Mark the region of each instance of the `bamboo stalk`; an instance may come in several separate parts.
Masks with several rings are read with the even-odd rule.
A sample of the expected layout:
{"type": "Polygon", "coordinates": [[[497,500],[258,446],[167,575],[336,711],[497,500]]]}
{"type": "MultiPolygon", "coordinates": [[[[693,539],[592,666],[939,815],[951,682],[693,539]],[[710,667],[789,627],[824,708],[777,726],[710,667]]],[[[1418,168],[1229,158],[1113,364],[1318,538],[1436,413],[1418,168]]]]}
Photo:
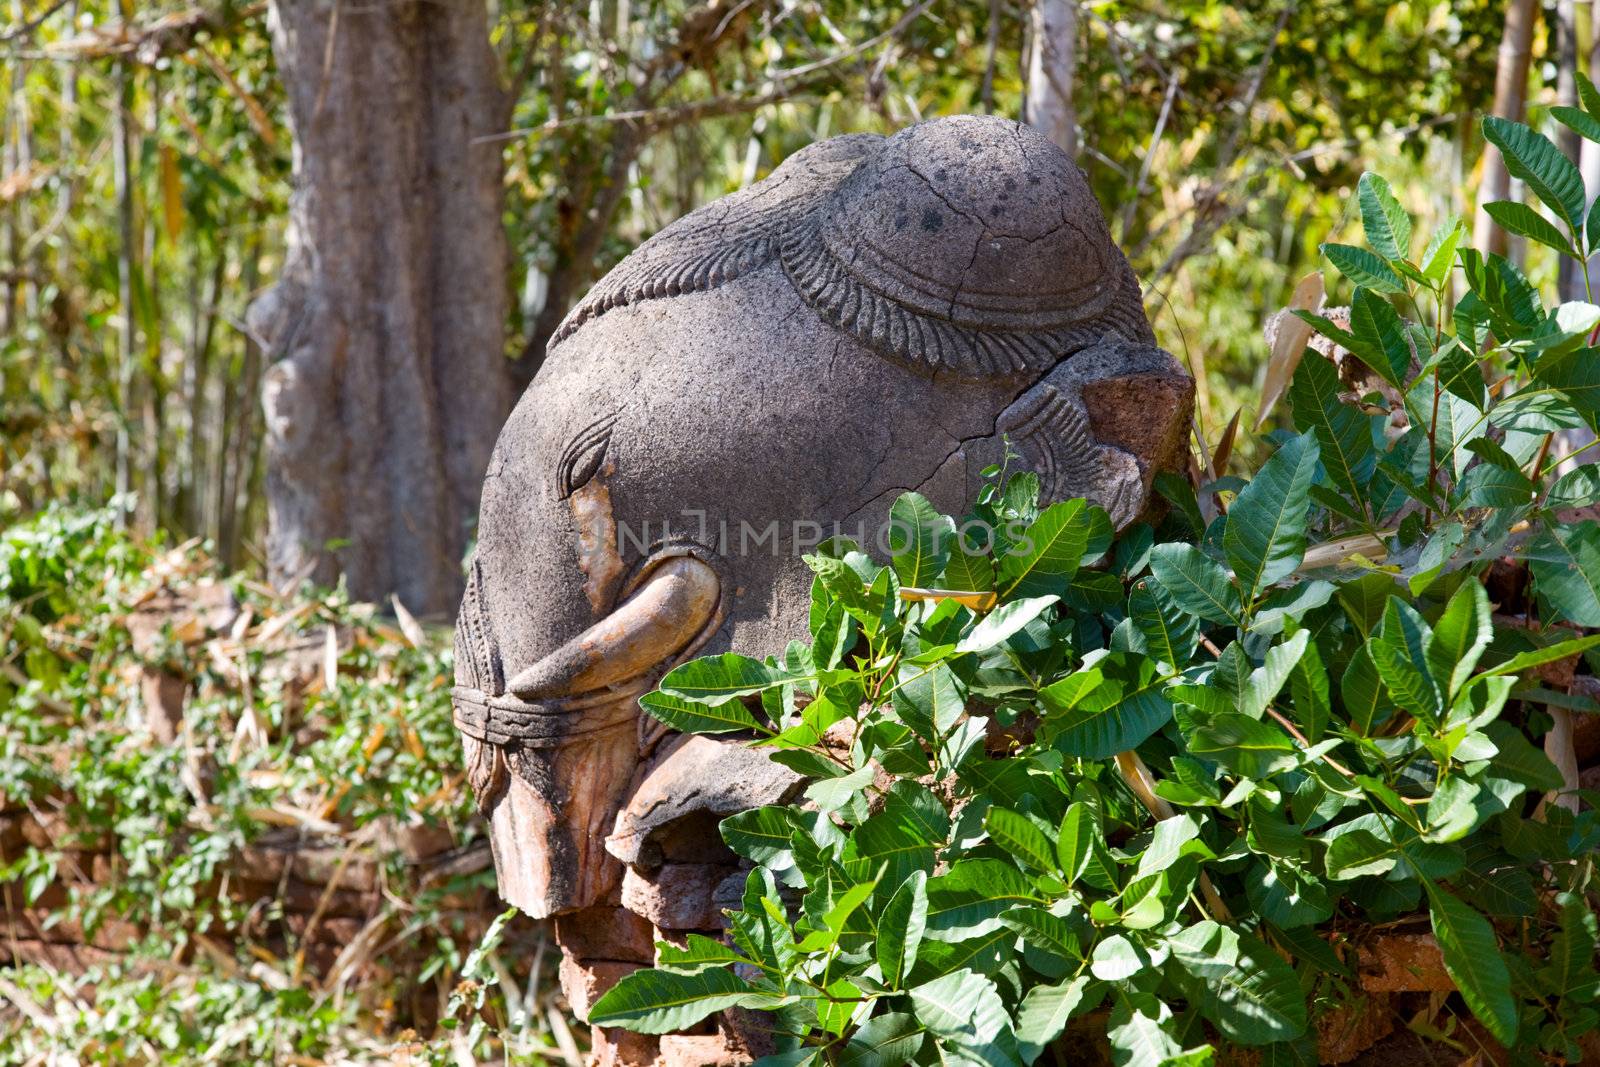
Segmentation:
{"type": "MultiPolygon", "coordinates": [[[[113,163],[115,194],[118,206],[119,247],[118,256],[118,303],[121,319],[118,332],[117,401],[118,406],[115,448],[115,490],[120,496],[134,489],[130,416],[132,405],[135,335],[132,301],[134,211],[130,164],[131,149],[128,123],[132,100],[132,81],[126,63],[117,60],[114,66],[116,94],[113,124],[113,163]]],[[[125,523],[125,511],[118,509],[117,522],[125,523]]]]}

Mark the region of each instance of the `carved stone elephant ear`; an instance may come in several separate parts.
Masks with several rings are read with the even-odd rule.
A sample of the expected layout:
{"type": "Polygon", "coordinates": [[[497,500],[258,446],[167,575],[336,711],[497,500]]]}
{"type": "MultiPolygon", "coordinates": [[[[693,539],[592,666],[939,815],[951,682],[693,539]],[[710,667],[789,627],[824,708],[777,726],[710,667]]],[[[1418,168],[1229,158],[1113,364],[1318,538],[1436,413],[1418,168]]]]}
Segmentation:
{"type": "Polygon", "coordinates": [[[878,135],[855,134],[840,136],[805,147],[789,157],[766,179],[684,215],[651,237],[593,287],[563,321],[549,343],[554,346],[606,311],[648,300],[712,289],[766,266],[778,257],[780,238],[812,213],[860,163],[884,143],[878,135]]]}

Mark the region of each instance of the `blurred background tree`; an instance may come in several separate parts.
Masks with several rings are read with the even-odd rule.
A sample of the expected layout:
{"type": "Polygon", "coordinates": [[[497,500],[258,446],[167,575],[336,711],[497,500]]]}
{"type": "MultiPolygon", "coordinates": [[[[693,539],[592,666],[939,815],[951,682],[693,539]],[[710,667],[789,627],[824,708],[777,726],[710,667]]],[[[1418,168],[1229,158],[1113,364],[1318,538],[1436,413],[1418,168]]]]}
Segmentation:
{"type": "Polygon", "coordinates": [[[1424,222],[1471,209],[1473,191],[1503,174],[1479,155],[1478,114],[1559,102],[1558,73],[1587,61],[1595,38],[1590,4],[1420,0],[1145,0],[931,0],[883,5],[835,0],[681,0],[353,5],[334,0],[132,4],[130,0],[0,0],[0,507],[9,517],[60,499],[100,503],[118,491],[134,495],[133,523],[214,540],[227,565],[271,564],[277,578],[347,576],[357,597],[397,593],[419,612],[448,608],[471,529],[486,439],[537,367],[552,329],[591,282],[652,232],[693,207],[759,179],[802,144],[845,131],[887,132],[932,115],[982,111],[1034,119],[1075,152],[1143,281],[1158,336],[1200,379],[1199,431],[1213,439],[1253,389],[1267,349],[1262,326],[1315,264],[1316,246],[1353,219],[1352,190],[1363,168],[1382,169],[1424,222]],[[483,214],[485,180],[505,237],[459,234],[464,194],[483,214]],[[477,95],[463,110],[431,83],[447,68],[477,95]],[[296,379],[296,352],[336,362],[296,379]],[[454,398],[431,391],[448,373],[470,385],[454,398]],[[483,69],[462,73],[474,47],[483,69]]]}

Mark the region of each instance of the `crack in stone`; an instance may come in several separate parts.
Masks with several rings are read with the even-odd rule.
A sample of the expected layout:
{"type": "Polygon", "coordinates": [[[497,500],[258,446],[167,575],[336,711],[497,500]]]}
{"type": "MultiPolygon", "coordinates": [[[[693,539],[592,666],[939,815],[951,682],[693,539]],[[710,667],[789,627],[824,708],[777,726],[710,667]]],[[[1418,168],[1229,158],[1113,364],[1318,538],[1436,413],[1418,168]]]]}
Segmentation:
{"type": "Polygon", "coordinates": [[[985,224],[980,217],[958,207],[945,197],[929,178],[919,170],[912,162],[907,161],[896,165],[907,170],[923,182],[929,191],[949,208],[953,213],[976,223],[981,227],[985,224]]]}
{"type": "Polygon", "coordinates": [[[834,377],[835,365],[845,340],[842,336],[835,340],[832,351],[829,356],[826,376],[826,380],[831,381],[834,377]]]}
{"type": "Polygon", "coordinates": [[[947,320],[955,322],[955,309],[960,300],[961,295],[984,242],[990,238],[985,228],[980,233],[968,261],[954,289],[947,314],[947,320]]]}
{"type": "MultiPolygon", "coordinates": [[[[964,437],[957,438],[940,424],[946,435],[955,438],[956,444],[932,468],[931,472],[912,487],[889,487],[877,493],[847,515],[843,521],[850,522],[888,494],[899,492],[919,492],[940,473],[948,462],[957,454],[973,443],[993,439],[999,431],[999,422],[1004,413],[1026,393],[1037,385],[1046,375],[1042,374],[1020,386],[999,408],[995,414],[987,431],[964,437]]],[[[865,490],[885,461],[888,449],[884,455],[880,457],[869,476],[856,490],[857,494],[865,490]]]]}

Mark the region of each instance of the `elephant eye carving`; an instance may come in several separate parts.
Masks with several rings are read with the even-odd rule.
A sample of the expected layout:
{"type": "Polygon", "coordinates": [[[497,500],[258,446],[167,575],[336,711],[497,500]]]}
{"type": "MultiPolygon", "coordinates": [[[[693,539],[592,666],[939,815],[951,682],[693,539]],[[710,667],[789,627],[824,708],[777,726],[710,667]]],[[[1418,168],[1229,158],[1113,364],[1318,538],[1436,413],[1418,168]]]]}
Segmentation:
{"type": "Polygon", "coordinates": [[[558,498],[566,499],[589,482],[601,468],[605,459],[616,415],[607,415],[580,430],[563,450],[557,469],[558,498]]]}

